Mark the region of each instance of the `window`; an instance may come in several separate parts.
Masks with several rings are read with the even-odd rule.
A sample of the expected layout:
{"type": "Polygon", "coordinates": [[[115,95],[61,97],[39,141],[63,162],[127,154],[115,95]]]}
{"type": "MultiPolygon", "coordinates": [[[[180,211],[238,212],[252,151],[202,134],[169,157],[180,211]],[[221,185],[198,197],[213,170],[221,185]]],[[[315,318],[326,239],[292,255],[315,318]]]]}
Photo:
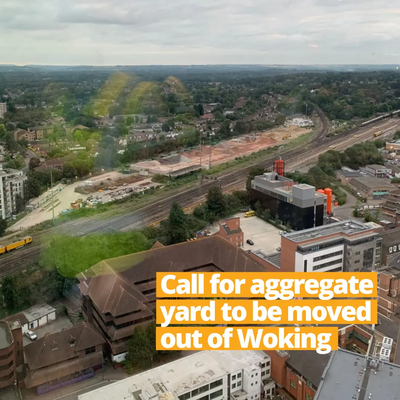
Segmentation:
{"type": "Polygon", "coordinates": [[[265,376],[266,375],[266,371],[262,371],[261,376],[265,376]]]}
{"type": "Polygon", "coordinates": [[[236,375],[232,375],[232,380],[236,380],[236,375]]]}
{"type": "Polygon", "coordinates": [[[186,393],[182,395],[179,396],[179,400],[187,400],[191,398],[190,392],[186,393]]]}
{"type": "Polygon", "coordinates": [[[235,389],[236,387],[236,383],[233,383],[232,385],[232,389],[235,389]]]}
{"type": "Polygon", "coordinates": [[[270,366],[270,361],[267,361],[266,365],[267,367],[270,366]]]}
{"type": "Polygon", "coordinates": [[[241,378],[241,373],[238,373],[237,376],[238,379],[241,378]]]}
{"type": "Polygon", "coordinates": [[[258,376],[258,373],[256,373],[255,376],[258,376]]]}
{"type": "Polygon", "coordinates": [[[313,258],[313,262],[315,262],[329,258],[341,255],[343,254],[343,251],[341,250],[335,252],[323,255],[313,258]]]}
{"type": "MultiPolygon", "coordinates": [[[[210,389],[213,389],[217,387],[222,385],[223,384],[223,380],[221,378],[220,380],[213,382],[210,384],[210,389]]],[[[239,375],[238,376],[239,378],[239,375]]]]}
{"type": "Polygon", "coordinates": [[[291,388],[292,386],[295,390],[296,388],[296,383],[295,382],[291,380],[290,382],[291,388]]]}
{"type": "Polygon", "coordinates": [[[358,255],[360,255],[360,251],[356,252],[355,253],[356,257],[358,255]]]}
{"type": "Polygon", "coordinates": [[[304,260],[304,272],[307,272],[307,260],[304,260]]]}
{"type": "Polygon", "coordinates": [[[211,400],[218,397],[222,396],[223,392],[223,390],[221,389],[217,391],[210,394],[210,400],[211,400]]]}
{"type": "Polygon", "coordinates": [[[96,347],[94,345],[93,347],[87,348],[85,351],[85,353],[86,355],[94,353],[96,351],[96,347]]]}
{"type": "Polygon", "coordinates": [[[207,395],[202,397],[198,400],[209,400],[209,395],[207,395]]]}
{"type": "Polygon", "coordinates": [[[253,386],[253,383],[251,383],[251,386],[253,386]]]}
{"type": "Polygon", "coordinates": [[[267,369],[266,372],[266,374],[270,374],[270,369],[267,369]]]}
{"type": "Polygon", "coordinates": [[[240,380],[237,384],[238,389],[241,385],[241,381],[240,380]]]}
{"type": "Polygon", "coordinates": [[[264,363],[262,363],[261,366],[261,368],[264,368],[266,364],[264,363]]]}
{"type": "Polygon", "coordinates": [[[355,264],[361,263],[360,262],[360,260],[355,260],[355,264]]]}
{"type": "Polygon", "coordinates": [[[251,378],[255,377],[253,376],[255,375],[251,375],[251,378]]]}
{"type": "Polygon", "coordinates": [[[313,271],[328,267],[339,264],[343,262],[343,261],[342,257],[341,259],[337,259],[329,262],[317,265],[313,267],[313,271]]]}

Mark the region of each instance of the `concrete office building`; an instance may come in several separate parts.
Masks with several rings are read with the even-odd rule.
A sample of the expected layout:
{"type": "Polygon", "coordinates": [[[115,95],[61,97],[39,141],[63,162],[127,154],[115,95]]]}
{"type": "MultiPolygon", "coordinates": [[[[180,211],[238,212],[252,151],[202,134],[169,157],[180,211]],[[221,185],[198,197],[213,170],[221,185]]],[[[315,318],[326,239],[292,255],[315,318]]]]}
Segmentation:
{"type": "Polygon", "coordinates": [[[365,169],[366,173],[371,176],[374,176],[380,178],[385,178],[390,175],[392,174],[392,170],[382,165],[373,164],[371,165],[367,165],[365,169]]]}
{"type": "Polygon", "coordinates": [[[256,176],[251,183],[251,204],[254,209],[258,202],[263,209],[269,209],[272,217],[277,216],[284,224],[289,223],[290,227],[295,230],[301,230],[323,225],[326,217],[327,209],[327,195],[316,192],[315,187],[304,184],[297,184],[292,180],[284,177],[275,172],[271,173],[266,173],[260,176],[256,176]]]}
{"type": "Polygon", "coordinates": [[[5,113],[7,112],[7,104],[5,103],[0,103],[0,118],[3,118],[5,113]]]}
{"type": "Polygon", "coordinates": [[[271,359],[267,354],[261,351],[202,351],[164,365],[147,371],[78,396],[78,400],[87,400],[91,399],[102,400],[143,400],[147,399],[172,400],[251,400],[272,399],[275,391],[275,383],[270,379],[271,359]]]}
{"type": "Polygon", "coordinates": [[[24,182],[27,178],[23,176],[23,171],[8,169],[3,169],[0,163],[0,218],[7,219],[11,217],[16,210],[16,197],[18,193],[23,196],[24,190],[24,182]]]}
{"type": "Polygon", "coordinates": [[[331,357],[325,369],[317,393],[313,400],[332,400],[341,399],[364,400],[373,400],[394,399],[398,398],[398,384],[400,377],[400,366],[387,362],[340,349],[331,353],[331,357]]]}
{"type": "Polygon", "coordinates": [[[266,255],[261,257],[255,253],[251,253],[252,257],[262,264],[268,271],[297,272],[346,272],[369,271],[379,267],[381,262],[381,244],[382,240],[374,228],[367,224],[349,220],[297,232],[283,234],[281,240],[281,252],[270,256],[266,255]]]}

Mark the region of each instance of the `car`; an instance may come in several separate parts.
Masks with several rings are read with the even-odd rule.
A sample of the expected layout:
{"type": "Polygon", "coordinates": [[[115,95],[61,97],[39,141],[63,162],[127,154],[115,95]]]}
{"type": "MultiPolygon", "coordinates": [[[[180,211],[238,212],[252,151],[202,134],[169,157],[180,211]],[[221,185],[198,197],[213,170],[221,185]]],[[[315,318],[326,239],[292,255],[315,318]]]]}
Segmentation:
{"type": "Polygon", "coordinates": [[[279,231],[279,235],[282,235],[283,233],[283,231],[279,231]]]}
{"type": "Polygon", "coordinates": [[[246,242],[250,245],[254,245],[254,242],[250,239],[249,238],[246,242]]]}
{"type": "Polygon", "coordinates": [[[31,330],[27,330],[25,333],[25,336],[31,340],[31,341],[35,341],[37,339],[37,335],[32,331],[31,330]]]}
{"type": "Polygon", "coordinates": [[[279,253],[281,251],[281,247],[277,247],[276,249],[279,253]]]}

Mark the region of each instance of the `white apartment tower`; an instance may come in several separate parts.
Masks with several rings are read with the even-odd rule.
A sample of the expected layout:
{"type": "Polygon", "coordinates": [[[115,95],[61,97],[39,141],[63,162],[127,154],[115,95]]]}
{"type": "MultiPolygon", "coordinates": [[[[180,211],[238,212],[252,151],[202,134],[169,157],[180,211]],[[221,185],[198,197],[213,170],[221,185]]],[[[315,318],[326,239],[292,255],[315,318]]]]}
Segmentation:
{"type": "Polygon", "coordinates": [[[5,103],[0,103],[0,118],[3,118],[5,113],[7,112],[7,104],[5,103]]]}
{"type": "Polygon", "coordinates": [[[0,219],[9,219],[16,210],[16,197],[18,193],[22,198],[24,195],[24,182],[27,178],[23,175],[23,171],[8,169],[3,169],[2,164],[0,164],[0,219]]]}

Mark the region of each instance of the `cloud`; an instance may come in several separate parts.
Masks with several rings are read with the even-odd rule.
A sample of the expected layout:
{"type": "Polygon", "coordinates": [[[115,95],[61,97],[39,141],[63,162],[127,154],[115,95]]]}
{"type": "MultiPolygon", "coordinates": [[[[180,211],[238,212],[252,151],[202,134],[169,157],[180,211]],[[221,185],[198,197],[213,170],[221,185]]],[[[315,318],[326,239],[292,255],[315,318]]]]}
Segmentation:
{"type": "Polygon", "coordinates": [[[400,35],[400,9],[398,0],[365,0],[360,8],[359,0],[246,0],[221,0],[217,2],[210,0],[171,0],[167,2],[159,0],[43,0],[1,0],[0,5],[0,62],[71,64],[185,64],[230,63],[291,63],[304,64],[327,63],[366,63],[381,62],[397,54],[400,35]],[[318,51],[307,51],[307,48],[318,48],[318,51]]]}

